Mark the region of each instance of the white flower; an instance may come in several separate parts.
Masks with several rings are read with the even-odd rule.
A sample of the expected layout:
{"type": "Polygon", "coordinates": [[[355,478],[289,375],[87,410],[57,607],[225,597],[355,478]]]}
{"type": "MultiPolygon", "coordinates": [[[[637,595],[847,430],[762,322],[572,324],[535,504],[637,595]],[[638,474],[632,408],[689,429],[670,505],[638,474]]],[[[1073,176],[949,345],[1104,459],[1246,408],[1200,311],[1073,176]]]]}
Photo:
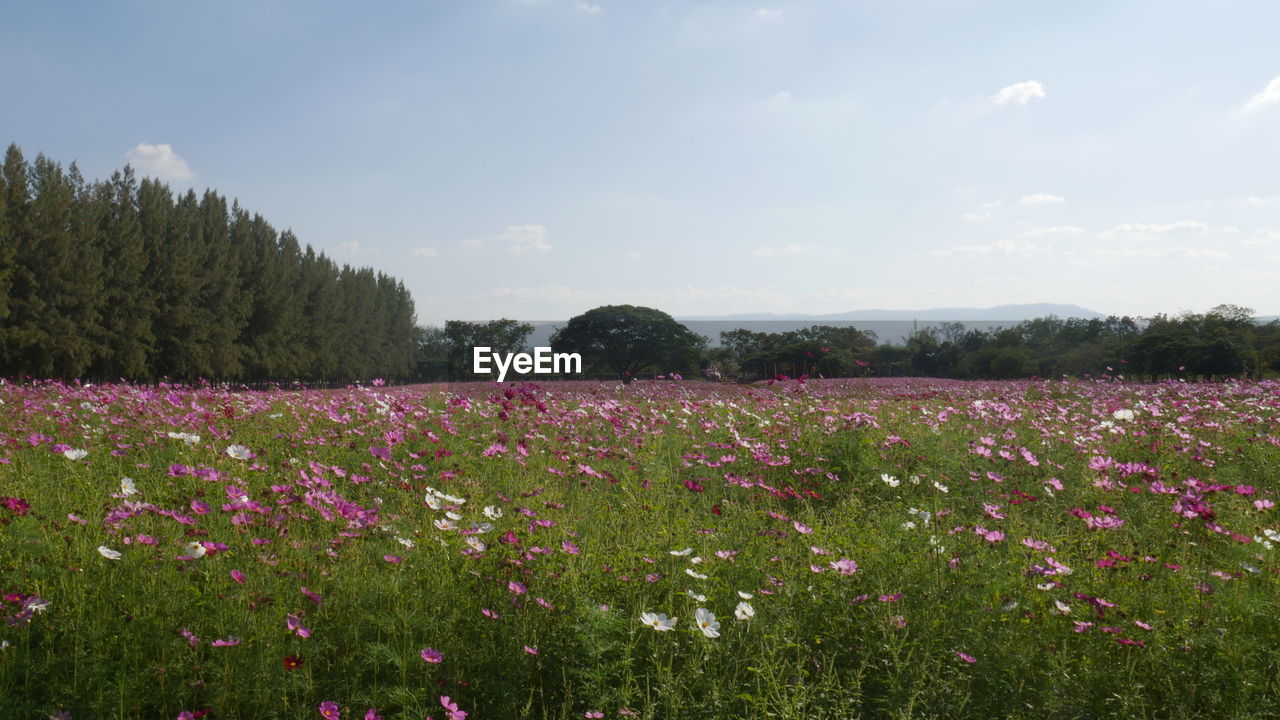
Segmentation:
{"type": "Polygon", "coordinates": [[[693,549],[691,547],[681,550],[677,550],[669,551],[669,554],[676,556],[686,556],[692,553],[693,549]]]}
{"type": "Polygon", "coordinates": [[[105,546],[99,546],[98,549],[99,554],[108,559],[113,560],[118,560],[122,557],[121,553],[105,546]]]}
{"type": "Polygon", "coordinates": [[[695,613],[695,616],[698,627],[704,635],[710,638],[715,638],[720,636],[719,630],[720,623],[716,621],[714,614],[704,608],[698,608],[695,613]]]}
{"type": "Polygon", "coordinates": [[[68,459],[75,461],[84,459],[88,454],[87,450],[81,449],[68,449],[63,451],[63,455],[68,459]]]}
{"type": "Polygon", "coordinates": [[[686,590],[686,595],[691,598],[699,602],[705,602],[707,598],[705,595],[701,595],[696,593],[692,590],[686,590]]]}
{"type": "Polygon", "coordinates": [[[707,579],[708,575],[697,573],[691,568],[686,568],[685,570],[686,574],[696,579],[707,579]]]}
{"type": "Polygon", "coordinates": [[[1134,411],[1129,409],[1121,409],[1113,412],[1112,415],[1114,419],[1125,421],[1132,421],[1135,417],[1134,411]]]}
{"type": "Polygon", "coordinates": [[[466,500],[467,499],[446,494],[438,493],[438,496],[443,500],[451,503],[457,505],[461,505],[466,503],[466,500]]]}
{"type": "Polygon", "coordinates": [[[491,523],[485,522],[480,523],[472,523],[472,529],[478,534],[485,534],[493,531],[494,527],[491,523]]]}
{"type": "Polygon", "coordinates": [[[121,490],[121,494],[125,496],[130,496],[138,493],[135,481],[131,478],[125,477],[120,480],[121,490]]]}
{"type": "Polygon", "coordinates": [[[434,526],[438,529],[444,531],[456,530],[456,525],[450,520],[441,518],[434,521],[434,526]]]}
{"type": "Polygon", "coordinates": [[[186,547],[187,555],[196,558],[201,558],[207,553],[206,548],[199,542],[194,541],[187,544],[186,547]]]}
{"type": "Polygon", "coordinates": [[[678,618],[669,618],[664,614],[657,614],[645,612],[641,616],[641,622],[653,628],[657,631],[668,631],[672,630],[678,618]]]}
{"type": "Polygon", "coordinates": [[[1036,585],[1037,589],[1042,591],[1046,591],[1054,589],[1057,586],[1053,583],[1041,583],[1036,585]]]}
{"type": "Polygon", "coordinates": [[[754,617],[755,612],[752,606],[746,602],[739,602],[735,609],[735,617],[740,620],[748,620],[754,617]]]}
{"type": "Polygon", "coordinates": [[[201,438],[199,435],[182,432],[168,432],[167,435],[170,439],[179,440],[189,446],[195,445],[200,442],[201,438]]]}
{"type": "Polygon", "coordinates": [[[1070,606],[1059,600],[1055,600],[1054,603],[1055,607],[1054,614],[1064,615],[1071,612],[1070,606]]]}
{"type": "Polygon", "coordinates": [[[939,491],[943,493],[949,493],[949,488],[945,485],[937,481],[934,481],[933,484],[935,488],[939,491]]]}
{"type": "Polygon", "coordinates": [[[474,537],[467,537],[466,540],[467,545],[477,552],[483,552],[487,549],[487,545],[482,541],[474,537]]]}
{"type": "Polygon", "coordinates": [[[428,493],[424,499],[425,504],[432,510],[438,510],[442,509],[442,503],[435,495],[428,493]]]}
{"type": "Polygon", "coordinates": [[[454,512],[450,511],[446,511],[445,516],[449,519],[455,521],[460,521],[462,518],[462,516],[454,512]]]}
{"type": "Polygon", "coordinates": [[[235,444],[228,446],[225,450],[225,454],[234,459],[245,461],[252,459],[253,455],[252,451],[247,447],[242,445],[235,444]]]}
{"type": "Polygon", "coordinates": [[[740,591],[737,591],[738,596],[745,600],[749,600],[753,598],[753,594],[740,591]]]}
{"type": "Polygon", "coordinates": [[[915,523],[911,521],[907,521],[907,522],[902,523],[902,528],[909,531],[913,530],[917,527],[915,523]]]}
{"type": "Polygon", "coordinates": [[[690,558],[690,562],[693,564],[698,564],[704,562],[704,558],[697,556],[690,558]]]}
{"type": "Polygon", "coordinates": [[[503,511],[498,507],[490,505],[483,508],[483,513],[485,517],[491,520],[495,520],[500,519],[503,515],[503,511]]]}
{"type": "Polygon", "coordinates": [[[900,485],[900,481],[895,477],[886,473],[881,475],[881,480],[887,485],[891,487],[897,487],[900,485]]]}
{"type": "Polygon", "coordinates": [[[397,536],[396,539],[398,542],[407,548],[411,548],[415,547],[415,543],[413,540],[397,536]]]}

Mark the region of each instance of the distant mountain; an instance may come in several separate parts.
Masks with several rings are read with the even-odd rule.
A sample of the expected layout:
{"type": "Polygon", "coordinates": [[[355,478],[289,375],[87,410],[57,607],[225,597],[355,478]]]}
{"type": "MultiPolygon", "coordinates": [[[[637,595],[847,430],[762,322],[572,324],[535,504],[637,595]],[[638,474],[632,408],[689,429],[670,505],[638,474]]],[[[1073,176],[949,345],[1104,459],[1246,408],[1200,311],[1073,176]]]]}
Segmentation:
{"type": "Polygon", "coordinates": [[[871,321],[934,321],[938,322],[1019,321],[1052,316],[1063,318],[1105,318],[1104,314],[1075,305],[1044,303],[1003,305],[987,308],[940,308],[916,310],[888,310],[870,309],[831,314],[787,314],[755,313],[712,316],[683,316],[675,318],[682,321],[711,321],[724,322],[747,321],[848,321],[852,320],[871,321]]]}

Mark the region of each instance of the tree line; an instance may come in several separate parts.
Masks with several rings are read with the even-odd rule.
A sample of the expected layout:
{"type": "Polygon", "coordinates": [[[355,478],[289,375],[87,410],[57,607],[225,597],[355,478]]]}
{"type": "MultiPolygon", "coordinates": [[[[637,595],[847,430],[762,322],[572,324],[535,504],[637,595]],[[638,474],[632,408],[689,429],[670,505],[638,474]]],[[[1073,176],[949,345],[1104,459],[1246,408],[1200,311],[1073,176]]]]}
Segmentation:
{"type": "Polygon", "coordinates": [[[165,184],[150,178],[138,179],[128,165],[105,181],[86,182],[74,163],[68,169],[42,155],[29,163],[15,144],[6,151],[0,183],[0,375],[12,377],[159,380],[343,382],[368,378],[409,379],[415,373],[421,340],[411,295],[399,280],[373,270],[341,265],[299,241],[290,230],[278,232],[266,220],[211,190],[176,194],[165,184]]]}
{"type": "MultiPolygon", "coordinates": [[[[739,329],[722,332],[716,348],[666,314],[654,309],[623,305],[598,307],[572,319],[551,338],[556,352],[581,352],[586,377],[628,379],[676,374],[744,380],[807,377],[917,376],[964,379],[1005,379],[1039,377],[1123,375],[1132,379],[1265,377],[1280,374],[1280,321],[1258,323],[1249,308],[1222,304],[1203,314],[1189,313],[1174,317],[1039,318],[984,332],[955,322],[917,329],[900,344],[878,342],[874,333],[851,327],[818,325],[796,330],[770,333],[739,329]]],[[[470,348],[479,344],[505,353],[524,350],[533,326],[506,319],[482,323],[450,321],[442,328],[425,329],[419,371],[426,378],[460,380],[487,379],[471,374],[470,348]]]]}

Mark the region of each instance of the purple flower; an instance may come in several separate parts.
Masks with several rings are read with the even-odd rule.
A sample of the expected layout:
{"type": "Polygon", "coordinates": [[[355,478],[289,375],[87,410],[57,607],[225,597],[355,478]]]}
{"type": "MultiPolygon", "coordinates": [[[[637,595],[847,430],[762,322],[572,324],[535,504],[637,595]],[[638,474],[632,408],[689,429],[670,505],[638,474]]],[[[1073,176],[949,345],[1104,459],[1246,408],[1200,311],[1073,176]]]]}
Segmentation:
{"type": "Polygon", "coordinates": [[[441,663],[444,655],[434,648],[425,648],[420,651],[420,655],[425,662],[436,664],[441,663]]]}
{"type": "Polygon", "coordinates": [[[327,720],[339,720],[340,716],[340,709],[336,702],[330,701],[324,701],[318,706],[318,710],[323,717],[327,720]]]}

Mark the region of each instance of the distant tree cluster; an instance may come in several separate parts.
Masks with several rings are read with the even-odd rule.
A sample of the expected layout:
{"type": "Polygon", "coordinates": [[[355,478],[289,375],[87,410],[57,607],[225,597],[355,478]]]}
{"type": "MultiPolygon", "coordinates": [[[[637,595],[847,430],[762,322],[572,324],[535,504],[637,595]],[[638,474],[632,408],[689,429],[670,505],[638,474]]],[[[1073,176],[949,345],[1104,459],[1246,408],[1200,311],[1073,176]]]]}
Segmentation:
{"type": "Polygon", "coordinates": [[[401,281],[370,269],[340,265],[298,241],[291,231],[278,232],[260,216],[251,214],[211,190],[174,195],[168,186],[152,179],[137,180],[128,166],[107,181],[85,182],[74,164],[67,170],[42,155],[29,164],[15,145],[9,146],[0,175],[0,374],[11,376],[147,380],[282,381],[345,381],[378,377],[407,380],[414,372],[420,340],[412,298],[401,281]]]}
{"type": "Polygon", "coordinates": [[[710,351],[709,357],[739,376],[758,377],[797,376],[916,376],[983,379],[1101,375],[1115,375],[1154,380],[1172,377],[1214,379],[1249,376],[1260,377],[1280,373],[1280,322],[1257,323],[1250,309],[1221,304],[1206,313],[1144,318],[1115,317],[1088,319],[1038,318],[991,331],[968,329],[960,322],[918,329],[901,345],[875,344],[872,335],[849,328],[814,327],[785,333],[757,333],[739,329],[721,333],[722,347],[710,351]]]}

